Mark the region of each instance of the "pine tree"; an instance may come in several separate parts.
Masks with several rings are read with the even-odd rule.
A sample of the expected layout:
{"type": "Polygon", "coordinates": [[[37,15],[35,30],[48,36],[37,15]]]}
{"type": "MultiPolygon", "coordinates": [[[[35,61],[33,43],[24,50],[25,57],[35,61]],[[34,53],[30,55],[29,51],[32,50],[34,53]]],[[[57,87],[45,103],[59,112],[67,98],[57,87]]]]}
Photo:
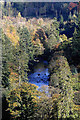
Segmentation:
{"type": "Polygon", "coordinates": [[[27,28],[25,27],[21,28],[18,30],[18,31],[20,38],[20,43],[19,41],[20,45],[20,48],[24,50],[22,51],[24,51],[28,54],[29,60],[32,60],[33,58],[34,53],[33,46],[33,45],[30,34],[27,28]]]}
{"type": "Polygon", "coordinates": [[[74,32],[76,33],[73,34],[72,47],[72,56],[74,57],[75,55],[75,57],[80,59],[80,14],[79,12],[78,19],[78,27],[76,31],[76,28],[74,32]]]}
{"type": "Polygon", "coordinates": [[[71,21],[72,17],[72,15],[70,11],[68,18],[69,21],[71,21]]]}
{"type": "Polygon", "coordinates": [[[60,18],[62,19],[60,19],[60,23],[63,24],[63,20],[64,22],[63,17],[62,14],[60,18]]]}
{"type": "Polygon", "coordinates": [[[73,107],[73,94],[72,77],[69,65],[66,58],[63,56],[61,52],[56,52],[54,55],[54,56],[50,63],[50,68],[49,66],[51,75],[50,80],[50,85],[54,85],[52,86],[57,87],[61,90],[60,94],[60,98],[58,104],[58,116],[59,120],[61,117],[62,119],[66,118],[70,118],[70,117],[74,118],[73,107]]]}
{"type": "Polygon", "coordinates": [[[62,14],[60,17],[60,23],[59,28],[63,28],[64,24],[64,20],[62,14]]]}
{"type": "Polygon", "coordinates": [[[19,41],[19,45],[17,46],[16,53],[16,58],[18,62],[18,67],[19,79],[19,83],[20,85],[21,81],[25,81],[29,79],[27,79],[28,66],[28,62],[33,59],[33,47],[29,32],[28,31],[26,27],[22,27],[24,28],[19,28],[18,31],[19,36],[20,40],[19,41]]]}
{"type": "Polygon", "coordinates": [[[12,46],[10,41],[6,35],[2,32],[2,37],[1,35],[2,41],[2,84],[4,87],[8,87],[9,85],[9,73],[10,75],[9,66],[9,62],[11,62],[13,58],[13,55],[11,51],[12,51],[12,46]]]}

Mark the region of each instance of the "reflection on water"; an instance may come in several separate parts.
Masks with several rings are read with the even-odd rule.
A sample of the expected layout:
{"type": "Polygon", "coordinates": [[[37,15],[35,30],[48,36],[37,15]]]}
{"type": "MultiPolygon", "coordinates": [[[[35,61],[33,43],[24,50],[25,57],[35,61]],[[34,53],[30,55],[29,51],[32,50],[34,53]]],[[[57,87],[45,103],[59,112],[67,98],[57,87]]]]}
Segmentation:
{"type": "Polygon", "coordinates": [[[32,73],[28,76],[29,80],[29,82],[36,85],[40,87],[43,85],[48,85],[49,83],[48,79],[49,79],[48,65],[48,62],[46,61],[42,61],[40,62],[35,65],[33,73],[32,73]]]}

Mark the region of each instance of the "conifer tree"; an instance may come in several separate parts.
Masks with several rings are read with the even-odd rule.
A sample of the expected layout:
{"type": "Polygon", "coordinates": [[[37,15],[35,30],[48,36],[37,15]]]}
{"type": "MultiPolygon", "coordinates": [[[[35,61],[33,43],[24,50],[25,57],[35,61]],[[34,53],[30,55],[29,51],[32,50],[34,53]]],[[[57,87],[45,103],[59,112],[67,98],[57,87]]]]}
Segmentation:
{"type": "Polygon", "coordinates": [[[61,117],[62,119],[66,118],[70,118],[70,117],[74,118],[73,107],[73,94],[72,81],[72,77],[69,65],[66,58],[61,54],[63,53],[57,52],[54,54],[54,59],[51,60],[50,65],[50,71],[51,75],[50,80],[50,85],[54,85],[52,86],[57,87],[61,90],[60,95],[60,99],[58,103],[58,116],[59,120],[61,117]]]}
{"type": "Polygon", "coordinates": [[[18,29],[18,31],[20,38],[20,43],[19,41],[21,49],[24,49],[25,52],[28,53],[29,60],[33,59],[34,52],[33,49],[33,45],[30,34],[27,28],[28,27],[25,27],[18,29]],[[26,47],[23,47],[24,46],[26,47]]]}
{"type": "Polygon", "coordinates": [[[12,46],[10,41],[6,35],[2,32],[2,37],[1,35],[2,41],[2,84],[4,87],[8,87],[9,85],[9,78],[8,80],[10,72],[9,69],[9,62],[11,62],[13,58],[13,55],[11,51],[12,51],[12,46]]]}
{"type": "Polygon", "coordinates": [[[78,15],[78,27],[76,31],[76,28],[73,35],[72,46],[72,56],[75,56],[76,58],[80,58],[80,12],[78,15]]]}
{"type": "Polygon", "coordinates": [[[33,119],[33,115],[35,111],[37,105],[37,101],[39,98],[37,97],[39,93],[38,94],[38,90],[36,90],[37,86],[36,85],[32,85],[28,83],[25,82],[21,83],[20,87],[17,82],[16,85],[17,86],[9,90],[9,92],[6,99],[8,103],[8,107],[7,111],[10,111],[11,119],[15,120],[19,119],[20,120],[26,120],[30,119],[31,120],[33,119]]]}
{"type": "Polygon", "coordinates": [[[62,14],[60,18],[62,19],[60,19],[60,23],[63,24],[63,20],[64,22],[63,17],[62,14]]]}
{"type": "Polygon", "coordinates": [[[61,14],[60,19],[60,24],[59,28],[63,28],[64,23],[63,20],[64,22],[63,17],[61,14]]]}
{"type": "Polygon", "coordinates": [[[69,22],[70,20],[71,22],[72,16],[70,11],[68,18],[69,22]]]}
{"type": "Polygon", "coordinates": [[[24,28],[20,28],[18,29],[19,37],[20,37],[19,44],[17,52],[18,67],[19,77],[19,82],[23,80],[27,80],[27,76],[28,66],[29,59],[30,61],[33,57],[33,48],[31,40],[30,35],[26,27],[22,27],[24,28]]]}

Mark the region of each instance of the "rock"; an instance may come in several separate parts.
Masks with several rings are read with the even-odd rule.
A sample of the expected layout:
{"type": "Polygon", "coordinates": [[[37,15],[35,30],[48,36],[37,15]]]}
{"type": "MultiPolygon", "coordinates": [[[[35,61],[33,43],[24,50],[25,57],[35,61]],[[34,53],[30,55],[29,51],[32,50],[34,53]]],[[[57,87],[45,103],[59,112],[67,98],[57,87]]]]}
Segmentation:
{"type": "Polygon", "coordinates": [[[37,75],[40,76],[40,74],[37,75]]]}

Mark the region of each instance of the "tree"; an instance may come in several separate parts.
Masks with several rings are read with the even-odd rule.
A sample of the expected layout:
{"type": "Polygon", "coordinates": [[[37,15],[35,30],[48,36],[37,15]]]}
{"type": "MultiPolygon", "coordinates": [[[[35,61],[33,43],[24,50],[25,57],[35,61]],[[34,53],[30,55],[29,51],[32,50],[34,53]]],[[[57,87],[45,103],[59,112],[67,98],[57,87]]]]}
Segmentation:
{"type": "Polygon", "coordinates": [[[19,11],[18,15],[19,19],[21,17],[21,13],[19,11]]]}
{"type": "Polygon", "coordinates": [[[72,17],[72,15],[70,11],[68,18],[68,21],[71,21],[72,17]]]}
{"type": "Polygon", "coordinates": [[[55,86],[53,87],[57,87],[61,90],[60,97],[58,104],[58,116],[59,120],[60,118],[64,119],[62,118],[68,118],[72,117],[72,118],[76,117],[74,116],[73,107],[74,109],[73,104],[73,88],[72,84],[73,85],[72,81],[72,77],[69,65],[66,58],[62,55],[64,53],[60,52],[56,52],[55,51],[54,56],[50,62],[50,65],[49,66],[51,75],[50,78],[50,85],[55,86]]]}
{"type": "Polygon", "coordinates": [[[2,48],[2,85],[5,87],[9,87],[9,78],[8,80],[10,72],[9,67],[9,62],[11,62],[13,58],[13,54],[11,53],[12,49],[12,45],[8,37],[2,32],[2,37],[1,35],[2,41],[2,45],[3,43],[2,48]]]}
{"type": "MultiPolygon", "coordinates": [[[[77,58],[80,59],[80,51],[79,53],[80,49],[80,14],[79,12],[78,19],[78,26],[77,31],[75,28],[75,31],[73,35],[72,44],[72,56],[76,58],[75,59],[77,58]]],[[[79,61],[78,59],[77,61],[79,61]]]]}
{"type": "Polygon", "coordinates": [[[64,24],[63,16],[61,14],[60,19],[60,23],[59,28],[63,28],[64,24]]]}
{"type": "Polygon", "coordinates": [[[63,16],[61,15],[60,23],[64,24],[63,23],[64,19],[63,21],[63,16]]]}
{"type": "MultiPolygon", "coordinates": [[[[32,43],[30,37],[30,35],[27,29],[28,28],[22,28],[18,29],[18,33],[17,33],[16,32],[15,36],[17,35],[17,37],[15,37],[14,37],[13,32],[14,30],[14,33],[15,33],[13,26],[12,29],[12,33],[7,33],[6,32],[7,36],[4,34],[2,34],[3,50],[3,82],[2,80],[3,84],[7,84],[5,85],[9,84],[10,80],[9,82],[9,75],[11,71],[11,73],[13,72],[17,74],[18,74],[19,85],[24,79],[24,81],[28,80],[27,76],[28,66],[28,62],[33,59],[33,50],[32,43]],[[13,36],[12,38],[11,40],[11,36],[13,36]]],[[[15,80],[13,80],[14,82],[15,85],[15,80]]]]}
{"type": "Polygon", "coordinates": [[[10,89],[6,99],[7,99],[8,105],[8,109],[6,110],[10,111],[11,117],[11,118],[17,120],[15,119],[23,120],[28,119],[32,119],[33,117],[34,112],[35,112],[37,100],[40,99],[36,96],[38,96],[38,90],[36,90],[37,86],[35,85],[30,84],[25,82],[21,83],[19,87],[18,83],[15,84],[17,84],[16,87],[15,87],[12,89],[10,89]]]}
{"type": "Polygon", "coordinates": [[[57,43],[59,43],[59,24],[57,20],[55,19],[53,19],[51,23],[50,23],[46,26],[43,28],[47,37],[47,41],[46,39],[45,42],[46,50],[47,48],[49,52],[50,49],[50,51],[54,48],[57,43]]]}
{"type": "Polygon", "coordinates": [[[24,50],[22,51],[26,51],[24,52],[28,53],[29,59],[30,60],[34,59],[33,58],[34,53],[33,46],[33,45],[30,34],[27,28],[25,27],[18,29],[18,31],[20,39],[19,44],[20,44],[20,48],[24,50]]]}
{"type": "Polygon", "coordinates": [[[77,17],[75,14],[75,12],[72,17],[73,22],[77,25],[77,20],[78,22],[77,17]]]}
{"type": "Polygon", "coordinates": [[[16,51],[16,56],[18,63],[18,67],[19,81],[20,82],[24,80],[24,81],[28,80],[27,77],[28,66],[28,62],[33,59],[33,47],[29,32],[28,31],[26,27],[22,27],[24,28],[19,28],[18,31],[20,39],[19,41],[19,45],[18,45],[16,50],[17,52],[16,51]]]}
{"type": "Polygon", "coordinates": [[[43,42],[46,38],[44,31],[41,29],[37,29],[37,31],[34,31],[33,40],[32,38],[33,45],[34,49],[33,47],[34,51],[34,53],[37,57],[37,55],[42,55],[44,52],[45,47],[44,49],[44,43],[43,42]]]}
{"type": "Polygon", "coordinates": [[[34,114],[34,120],[37,119],[42,120],[40,119],[45,120],[47,119],[48,120],[53,120],[53,119],[57,120],[57,113],[58,107],[57,102],[58,104],[59,93],[58,89],[55,88],[51,86],[47,86],[45,85],[38,89],[40,92],[39,99],[37,103],[37,108],[34,114]]]}

